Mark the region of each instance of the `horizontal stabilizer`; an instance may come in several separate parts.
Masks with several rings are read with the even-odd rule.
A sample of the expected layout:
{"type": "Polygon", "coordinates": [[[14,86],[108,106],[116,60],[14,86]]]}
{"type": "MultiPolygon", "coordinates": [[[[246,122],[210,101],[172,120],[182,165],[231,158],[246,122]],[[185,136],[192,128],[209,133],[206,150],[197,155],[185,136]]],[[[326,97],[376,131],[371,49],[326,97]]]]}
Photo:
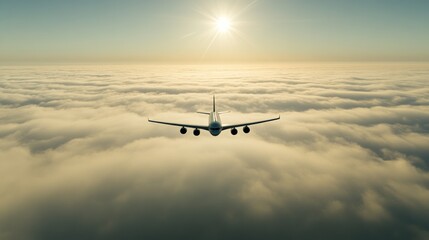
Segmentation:
{"type": "Polygon", "coordinates": [[[210,113],[206,112],[198,112],[196,113],[201,114],[210,115],[210,113]]]}

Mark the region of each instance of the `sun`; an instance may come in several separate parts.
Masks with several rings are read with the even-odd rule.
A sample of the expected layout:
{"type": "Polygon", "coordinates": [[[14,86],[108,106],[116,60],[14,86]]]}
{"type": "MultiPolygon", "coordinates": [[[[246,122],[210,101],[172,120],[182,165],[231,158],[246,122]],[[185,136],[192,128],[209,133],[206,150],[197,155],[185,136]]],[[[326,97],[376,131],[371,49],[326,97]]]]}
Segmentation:
{"type": "Polygon", "coordinates": [[[231,28],[231,20],[229,18],[222,16],[223,17],[218,17],[215,22],[217,31],[220,33],[224,33],[228,32],[231,28]]]}

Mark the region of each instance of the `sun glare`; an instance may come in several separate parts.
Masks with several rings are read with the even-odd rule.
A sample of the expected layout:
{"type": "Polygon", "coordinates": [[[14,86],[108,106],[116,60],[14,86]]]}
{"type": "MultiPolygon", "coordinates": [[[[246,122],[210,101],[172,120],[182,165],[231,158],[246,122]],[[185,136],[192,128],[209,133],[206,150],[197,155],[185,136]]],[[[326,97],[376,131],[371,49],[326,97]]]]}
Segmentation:
{"type": "Polygon", "coordinates": [[[220,17],[216,19],[216,27],[218,32],[223,33],[228,32],[230,30],[231,26],[231,20],[226,17],[220,17]]]}

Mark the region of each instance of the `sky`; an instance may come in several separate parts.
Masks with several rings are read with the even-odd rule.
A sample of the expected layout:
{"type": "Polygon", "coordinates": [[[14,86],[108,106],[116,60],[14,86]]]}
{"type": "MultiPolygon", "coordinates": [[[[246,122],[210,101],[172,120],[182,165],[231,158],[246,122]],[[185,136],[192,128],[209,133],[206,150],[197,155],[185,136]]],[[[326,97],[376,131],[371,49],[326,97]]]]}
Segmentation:
{"type": "Polygon", "coordinates": [[[399,64],[374,64],[206,65],[104,65],[0,66],[0,239],[234,239],[429,239],[429,93],[427,64],[399,64]],[[221,116],[224,123],[237,123],[281,115],[281,120],[251,127],[251,132],[245,135],[241,128],[236,136],[225,130],[216,138],[204,131],[197,138],[190,133],[181,136],[179,127],[148,124],[148,118],[198,124],[207,124],[207,117],[194,112],[211,110],[212,92],[217,93],[217,110],[232,112],[221,116]]]}
{"type": "Polygon", "coordinates": [[[312,0],[227,0],[194,0],[172,1],[167,0],[147,1],[128,0],[122,1],[113,0],[67,1],[42,0],[38,1],[24,0],[15,1],[3,0],[0,4],[0,61],[4,63],[23,62],[195,62],[253,62],[302,61],[429,61],[429,33],[427,29],[429,2],[425,0],[380,0],[376,1],[328,0],[324,1],[312,0]],[[221,16],[227,16],[231,22],[231,29],[225,33],[218,34],[215,19],[221,16]]]}

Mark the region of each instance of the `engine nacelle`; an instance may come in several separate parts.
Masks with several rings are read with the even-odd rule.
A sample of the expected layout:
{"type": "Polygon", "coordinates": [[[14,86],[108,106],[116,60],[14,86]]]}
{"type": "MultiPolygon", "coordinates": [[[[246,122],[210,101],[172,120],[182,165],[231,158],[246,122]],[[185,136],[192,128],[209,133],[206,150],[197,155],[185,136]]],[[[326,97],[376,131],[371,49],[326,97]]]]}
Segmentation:
{"type": "Polygon", "coordinates": [[[199,136],[200,134],[200,130],[198,129],[194,129],[193,133],[195,137],[196,136],[199,136]]]}
{"type": "Polygon", "coordinates": [[[231,134],[233,135],[237,135],[238,134],[238,130],[236,128],[232,128],[234,129],[231,129],[231,134]]]}
{"type": "Polygon", "coordinates": [[[183,126],[180,130],[181,135],[182,134],[186,134],[187,133],[187,129],[184,127],[183,126]]]}
{"type": "Polygon", "coordinates": [[[247,134],[248,133],[250,132],[250,128],[247,126],[246,125],[243,129],[243,132],[247,134]]]}

